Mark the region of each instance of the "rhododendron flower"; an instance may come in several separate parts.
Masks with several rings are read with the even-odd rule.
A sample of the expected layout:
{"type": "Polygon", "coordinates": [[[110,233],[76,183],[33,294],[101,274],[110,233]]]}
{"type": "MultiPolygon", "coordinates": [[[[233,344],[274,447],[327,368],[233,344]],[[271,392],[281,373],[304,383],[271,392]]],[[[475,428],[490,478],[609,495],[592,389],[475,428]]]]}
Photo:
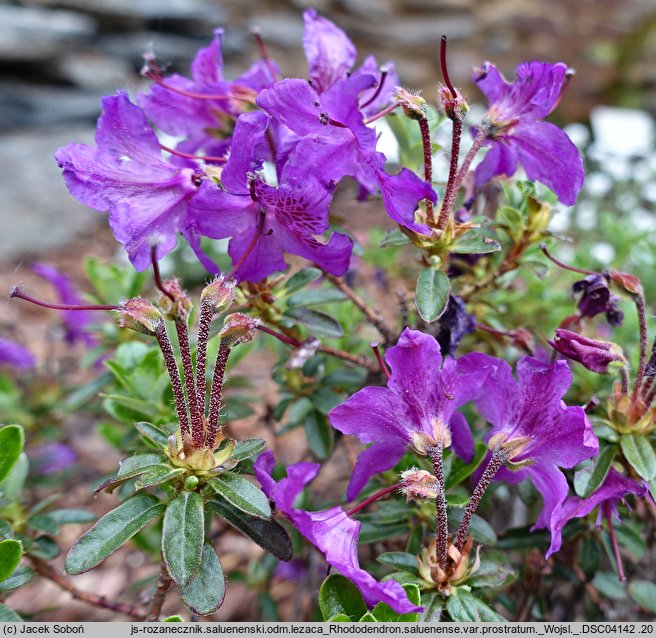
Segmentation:
{"type": "Polygon", "coordinates": [[[619,298],[611,294],[608,277],[602,274],[593,274],[587,276],[583,279],[576,282],[572,285],[572,291],[575,295],[580,294],[577,306],[581,317],[592,318],[599,314],[604,313],[609,324],[616,327],[622,325],[623,319],[623,312],[619,309],[618,304],[619,298]]]}
{"type": "Polygon", "coordinates": [[[274,272],[287,268],[282,252],[295,254],[314,262],[331,274],[342,275],[348,268],[353,243],[346,235],[334,233],[326,245],[314,238],[328,230],[328,211],[332,193],[309,172],[298,172],[285,168],[280,176],[280,182],[277,188],[267,184],[254,172],[262,166],[256,155],[256,148],[263,142],[270,118],[260,111],[241,115],[236,125],[233,140],[233,151],[221,174],[221,188],[209,181],[205,182],[191,206],[194,227],[199,234],[216,239],[230,237],[228,251],[235,265],[243,259],[233,274],[237,280],[259,281],[274,272]]]}
{"type": "Polygon", "coordinates": [[[553,553],[560,549],[562,542],[562,531],[567,523],[572,519],[585,517],[598,506],[597,526],[601,528],[601,522],[603,517],[620,521],[619,513],[617,507],[620,501],[630,494],[642,497],[648,494],[648,488],[644,483],[640,483],[621,474],[611,467],[602,484],[587,499],[581,499],[577,497],[568,497],[556,515],[552,517],[550,525],[552,537],[551,545],[547,553],[547,558],[553,553]]]}
{"type": "Polygon", "coordinates": [[[255,474],[267,496],[274,501],[277,509],[287,516],[300,533],[319,549],[325,556],[327,562],[357,586],[368,606],[372,607],[379,602],[385,603],[398,613],[406,613],[422,611],[422,607],[416,607],[408,598],[401,585],[393,580],[382,583],[377,581],[360,567],[357,552],[357,546],[361,523],[350,518],[339,505],[323,511],[307,511],[298,509],[293,505],[307,484],[315,478],[320,468],[319,464],[305,463],[297,463],[287,467],[287,477],[276,482],[271,476],[275,463],[272,451],[265,451],[254,463],[255,474]]]}
{"type": "Polygon", "coordinates": [[[131,102],[126,92],[120,90],[116,96],[103,97],[102,101],[103,111],[98,121],[95,147],[84,144],[71,144],[58,150],[56,156],[70,193],[83,203],[98,210],[110,210],[109,222],[118,241],[123,243],[136,270],[144,270],[151,265],[151,246],[157,245],[157,259],[162,258],[175,247],[178,232],[183,233],[207,269],[215,273],[216,267],[200,250],[199,238],[190,228],[187,211],[189,200],[197,193],[198,167],[192,162],[181,168],[163,159],[158,139],[150,127],[142,110],[131,102]]]}
{"type": "Polygon", "coordinates": [[[563,329],[557,329],[553,340],[548,342],[555,350],[565,357],[578,362],[591,371],[599,373],[608,373],[611,366],[620,367],[626,364],[626,360],[619,345],[609,342],[590,339],[574,332],[563,329]]]}
{"type": "Polygon", "coordinates": [[[20,344],[12,340],[4,338],[0,338],[0,366],[7,365],[19,369],[27,369],[34,368],[36,364],[34,357],[30,351],[20,344]]]}
{"type": "Polygon", "coordinates": [[[565,360],[548,364],[531,357],[524,357],[517,363],[517,380],[513,377],[511,368],[506,362],[484,354],[473,353],[459,360],[461,368],[471,370],[485,369],[488,373],[474,401],[479,413],[493,426],[486,438],[491,444],[500,445],[513,450],[509,465],[513,470],[501,467],[495,479],[515,483],[530,479],[543,498],[543,507],[532,529],[549,527],[553,516],[557,515],[568,492],[567,480],[559,468],[569,468],[597,454],[599,449],[598,440],[582,407],[565,405],[562,398],[572,382],[572,375],[565,360]]]}
{"type": "Polygon", "coordinates": [[[356,436],[361,442],[374,444],[359,455],[347,492],[348,499],[353,500],[374,474],[391,469],[401,459],[408,445],[424,455],[428,447],[441,443],[445,448],[450,439],[457,454],[468,461],[472,458],[474,446],[473,436],[464,416],[456,410],[473,398],[488,374],[482,365],[479,370],[472,366],[463,371],[459,361],[448,357],[443,364],[439,345],[433,337],[407,328],[402,334],[397,345],[386,351],[385,358],[392,371],[386,387],[365,387],[329,413],[331,425],[343,433],[356,436]]]}
{"type": "Polygon", "coordinates": [[[483,120],[483,127],[487,135],[487,144],[491,147],[475,172],[477,185],[481,186],[496,175],[512,176],[516,172],[518,163],[522,165],[529,179],[541,182],[550,188],[565,205],[573,205],[585,179],[581,155],[566,133],[555,125],[541,120],[549,115],[556,106],[565,87],[567,68],[563,63],[551,64],[532,61],[520,64],[517,69],[517,79],[512,83],[507,82],[494,65],[487,62],[474,74],[473,79],[489,101],[489,109],[483,120]]]}

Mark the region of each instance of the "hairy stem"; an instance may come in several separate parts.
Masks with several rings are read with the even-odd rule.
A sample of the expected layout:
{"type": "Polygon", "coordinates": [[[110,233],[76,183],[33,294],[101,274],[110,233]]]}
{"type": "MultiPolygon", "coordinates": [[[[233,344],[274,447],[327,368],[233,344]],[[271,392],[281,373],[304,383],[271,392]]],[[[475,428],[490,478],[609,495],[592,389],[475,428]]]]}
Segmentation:
{"type": "Polygon", "coordinates": [[[220,344],[214,369],[210,395],[208,423],[208,429],[205,444],[210,447],[213,447],[219,430],[219,418],[220,412],[223,402],[223,387],[227,363],[231,348],[222,340],[220,344]]]}
{"type": "Polygon", "coordinates": [[[191,419],[191,424],[192,438],[196,447],[199,448],[203,446],[204,437],[203,424],[203,413],[199,404],[197,392],[189,339],[188,328],[186,323],[181,320],[176,320],[175,325],[181,356],[191,419]]]}
{"type": "Polygon", "coordinates": [[[197,330],[196,377],[197,400],[200,413],[202,418],[205,412],[206,374],[207,351],[210,329],[214,313],[214,308],[212,303],[207,300],[202,300],[201,303],[197,330]]]}
{"type": "Polygon", "coordinates": [[[427,453],[432,462],[435,476],[437,480],[436,515],[436,557],[437,563],[442,570],[445,571],[448,554],[448,530],[447,507],[444,485],[443,458],[443,447],[440,442],[436,446],[428,448],[427,453]]]}
{"type": "Polygon", "coordinates": [[[640,349],[638,369],[636,375],[632,398],[635,401],[637,397],[642,383],[646,368],[648,351],[648,336],[644,295],[641,292],[633,296],[636,307],[639,322],[640,338],[640,349]]]}
{"type": "MultiPolygon", "coordinates": [[[[429,124],[427,117],[423,117],[418,120],[422,139],[424,162],[424,179],[431,184],[433,180],[432,173],[432,149],[429,124]]],[[[431,224],[435,224],[438,222],[435,218],[434,207],[433,203],[430,199],[426,199],[426,210],[427,218],[431,224]]]]}
{"type": "Polygon", "coordinates": [[[445,193],[437,223],[437,229],[444,229],[450,220],[451,215],[459,188],[457,183],[458,164],[462,134],[462,121],[455,118],[452,122],[452,139],[450,163],[449,174],[445,193]]]}
{"type": "Polygon", "coordinates": [[[372,495],[351,509],[346,512],[347,516],[351,516],[386,495],[394,491],[399,489],[405,485],[401,482],[382,489],[372,495]]]}

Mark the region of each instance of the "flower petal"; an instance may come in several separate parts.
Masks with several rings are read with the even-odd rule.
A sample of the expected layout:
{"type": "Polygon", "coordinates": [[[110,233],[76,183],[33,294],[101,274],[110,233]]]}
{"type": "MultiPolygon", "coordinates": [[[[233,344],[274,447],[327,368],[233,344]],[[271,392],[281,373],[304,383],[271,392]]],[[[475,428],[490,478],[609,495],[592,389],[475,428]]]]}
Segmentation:
{"type": "Polygon", "coordinates": [[[391,469],[395,466],[405,453],[406,445],[404,441],[397,439],[390,439],[392,440],[376,443],[359,454],[351,479],[348,486],[346,496],[349,501],[353,501],[360,493],[372,476],[391,469]]]}

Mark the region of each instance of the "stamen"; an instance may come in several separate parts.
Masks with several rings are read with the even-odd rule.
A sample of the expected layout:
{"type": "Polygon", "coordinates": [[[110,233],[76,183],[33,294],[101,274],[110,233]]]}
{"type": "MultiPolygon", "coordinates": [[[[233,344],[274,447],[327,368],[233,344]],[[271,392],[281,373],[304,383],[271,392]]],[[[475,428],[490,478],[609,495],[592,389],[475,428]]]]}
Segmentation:
{"type": "Polygon", "coordinates": [[[93,311],[103,310],[116,311],[121,310],[121,307],[116,305],[103,305],[99,304],[93,305],[78,305],[56,304],[43,301],[23,293],[17,286],[14,286],[9,293],[9,298],[18,298],[29,302],[36,305],[51,309],[59,310],[72,311],[80,310],[93,311]]]}
{"type": "Polygon", "coordinates": [[[155,72],[147,70],[144,75],[159,85],[166,89],[183,96],[195,99],[215,101],[222,100],[234,100],[248,102],[254,104],[254,98],[246,88],[236,86],[232,88],[243,91],[243,96],[236,93],[232,93],[223,95],[219,94],[203,94],[185,90],[169,84],[165,81],[155,72]]]}
{"type": "Polygon", "coordinates": [[[255,40],[261,56],[265,64],[270,75],[270,80],[274,83],[277,79],[277,72],[269,55],[259,27],[254,27],[249,31],[255,40]]]}
{"type": "Polygon", "coordinates": [[[351,516],[367,506],[372,503],[386,495],[394,491],[402,488],[406,484],[403,482],[401,482],[383,489],[375,493],[351,509],[345,512],[347,516],[351,516]]]}
{"type": "Polygon", "coordinates": [[[250,255],[262,233],[265,217],[265,212],[263,208],[260,208],[258,223],[255,233],[249,245],[238,261],[233,267],[229,274],[226,277],[227,281],[235,278],[235,274],[244,263],[250,255]]]}
{"type": "Polygon", "coordinates": [[[387,107],[377,114],[363,120],[363,123],[366,125],[370,124],[383,117],[390,113],[400,106],[401,106],[401,102],[397,102],[387,107]]]}
{"type": "Polygon", "coordinates": [[[360,105],[360,109],[364,109],[376,100],[380,95],[384,85],[387,77],[389,74],[389,69],[386,65],[380,68],[381,75],[376,90],[370,99],[365,102],[365,103],[360,105]]]}
{"type": "Polygon", "coordinates": [[[447,67],[446,60],[447,39],[447,35],[442,35],[441,39],[440,50],[440,59],[441,69],[444,81],[446,85],[449,89],[454,99],[457,99],[458,95],[450,80],[447,67]]]}
{"type": "Polygon", "coordinates": [[[372,349],[375,355],[381,370],[389,381],[391,375],[389,369],[384,361],[380,351],[379,344],[376,342],[371,342],[370,346],[372,349]]]}
{"type": "Polygon", "coordinates": [[[552,256],[548,250],[545,243],[542,243],[538,246],[545,256],[555,264],[561,268],[574,272],[587,275],[594,275],[599,273],[592,271],[571,266],[564,263],[552,256]]]}
{"type": "Polygon", "coordinates": [[[184,152],[173,149],[162,144],[160,144],[160,148],[165,151],[171,154],[187,159],[195,159],[207,162],[222,163],[226,163],[228,159],[224,157],[210,156],[205,156],[193,154],[184,153],[184,152]]]}

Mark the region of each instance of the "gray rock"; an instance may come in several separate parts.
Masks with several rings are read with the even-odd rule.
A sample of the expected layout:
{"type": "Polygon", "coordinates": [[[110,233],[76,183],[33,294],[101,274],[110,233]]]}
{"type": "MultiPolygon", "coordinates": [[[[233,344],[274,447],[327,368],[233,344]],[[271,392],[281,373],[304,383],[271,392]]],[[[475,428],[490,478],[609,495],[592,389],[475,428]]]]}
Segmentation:
{"type": "Polygon", "coordinates": [[[93,129],[88,126],[55,131],[49,130],[0,136],[0,190],[3,194],[0,210],[0,255],[4,262],[21,256],[68,245],[78,233],[88,232],[94,225],[105,222],[102,215],[80,204],[68,194],[54,158],[56,149],[71,142],[90,142],[93,138],[93,129]]]}
{"type": "Polygon", "coordinates": [[[75,46],[76,42],[90,38],[96,31],[96,21],[87,16],[69,11],[53,10],[37,7],[20,7],[0,5],[0,59],[4,62],[29,62],[44,61],[66,49],[75,46]]]}
{"type": "Polygon", "coordinates": [[[55,75],[61,80],[73,85],[99,93],[104,92],[113,92],[116,88],[125,86],[129,79],[133,74],[133,64],[128,60],[121,58],[107,56],[96,50],[88,49],[68,54],[54,61],[49,70],[50,75],[55,75]]]}

